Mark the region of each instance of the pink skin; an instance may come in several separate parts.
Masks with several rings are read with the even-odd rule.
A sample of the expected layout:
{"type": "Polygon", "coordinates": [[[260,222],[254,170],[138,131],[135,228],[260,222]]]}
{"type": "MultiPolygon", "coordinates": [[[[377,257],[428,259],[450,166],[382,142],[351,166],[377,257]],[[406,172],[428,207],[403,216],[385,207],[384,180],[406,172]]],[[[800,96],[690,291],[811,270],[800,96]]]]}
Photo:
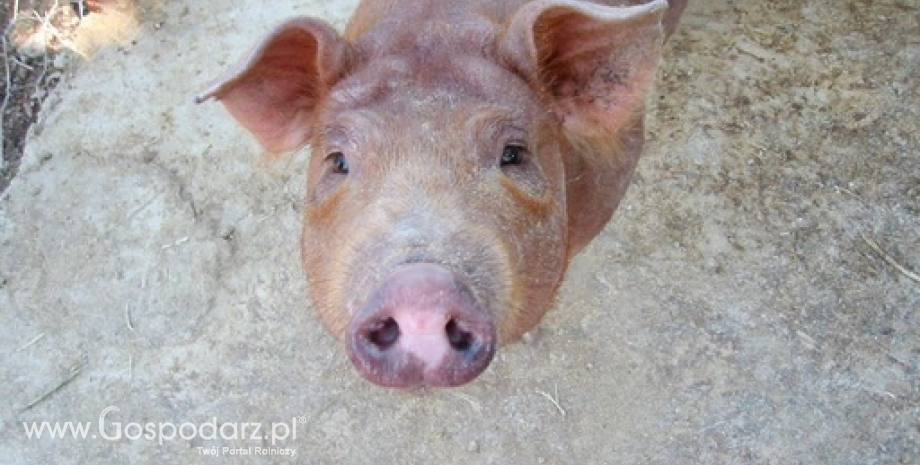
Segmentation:
{"type": "Polygon", "coordinates": [[[495,328],[468,289],[455,275],[442,266],[428,263],[414,263],[400,266],[391,274],[352,321],[350,329],[349,352],[354,365],[365,377],[385,386],[446,386],[462,384],[477,376],[489,363],[495,351],[495,328]]]}
{"type": "Polygon", "coordinates": [[[635,0],[589,1],[585,0],[363,0],[343,34],[317,18],[294,18],[278,26],[243,60],[198,97],[199,102],[214,97],[272,153],[311,146],[301,254],[313,304],[326,327],[345,343],[355,368],[369,381],[391,387],[454,386],[469,382],[486,369],[497,348],[536,326],[551,304],[570,260],[603,229],[625,192],[643,145],[643,99],[653,83],[663,41],[673,31],[688,0],[635,0]]]}

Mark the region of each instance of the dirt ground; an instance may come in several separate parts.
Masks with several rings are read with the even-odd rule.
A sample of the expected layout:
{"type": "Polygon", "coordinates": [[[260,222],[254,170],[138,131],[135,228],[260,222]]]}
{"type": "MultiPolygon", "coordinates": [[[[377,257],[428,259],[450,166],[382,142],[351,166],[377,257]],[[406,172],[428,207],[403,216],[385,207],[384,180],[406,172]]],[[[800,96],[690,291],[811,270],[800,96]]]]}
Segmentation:
{"type": "MultiPolygon", "coordinates": [[[[17,173],[27,135],[28,130],[37,117],[42,103],[60,79],[68,55],[53,46],[54,38],[46,37],[49,47],[36,50],[19,49],[16,39],[27,33],[33,36],[41,26],[43,18],[39,13],[55,9],[51,2],[25,0],[21,2],[0,1],[0,27],[4,27],[0,39],[0,62],[3,68],[0,72],[0,110],[2,125],[2,138],[0,142],[0,194],[4,191],[17,173]]],[[[75,10],[68,5],[52,15],[55,30],[71,30],[78,21],[73,21],[75,10]],[[70,14],[60,14],[63,10],[70,14]]]]}
{"type": "Polygon", "coordinates": [[[0,455],[5,463],[215,463],[219,463],[768,464],[919,464],[920,460],[920,90],[920,7],[912,0],[692,1],[680,30],[669,43],[656,94],[651,97],[647,149],[634,184],[611,225],[573,264],[557,304],[533,338],[504,348],[481,378],[462,388],[407,393],[374,387],[355,374],[342,347],[324,332],[306,302],[298,249],[305,152],[275,164],[259,162],[259,149],[216,104],[194,106],[191,97],[276,22],[293,14],[314,14],[342,26],[356,1],[291,0],[265,9],[263,1],[217,2],[147,2],[135,42],[106,48],[89,61],[71,61],[31,130],[18,175],[0,199],[0,392],[0,455]],[[223,438],[136,437],[147,423],[199,426],[260,422],[278,434],[257,441],[222,429],[223,438]],[[87,438],[30,438],[23,427],[34,422],[92,422],[87,438]],[[276,452],[294,449],[297,457],[229,454],[274,445],[276,452]]]}

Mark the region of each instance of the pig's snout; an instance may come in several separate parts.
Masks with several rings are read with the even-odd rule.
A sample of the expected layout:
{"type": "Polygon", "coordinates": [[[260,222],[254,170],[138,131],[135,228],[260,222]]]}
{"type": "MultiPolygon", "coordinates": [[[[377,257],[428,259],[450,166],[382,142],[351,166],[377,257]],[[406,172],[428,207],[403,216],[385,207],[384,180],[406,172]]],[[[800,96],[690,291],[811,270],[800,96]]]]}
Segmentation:
{"type": "Polygon", "coordinates": [[[472,293],[460,278],[443,266],[429,263],[417,263],[399,266],[371,296],[365,305],[353,319],[348,330],[350,358],[364,377],[380,385],[396,387],[431,386],[455,386],[469,382],[486,368],[494,355],[496,343],[496,330],[490,316],[480,307],[472,293]]]}

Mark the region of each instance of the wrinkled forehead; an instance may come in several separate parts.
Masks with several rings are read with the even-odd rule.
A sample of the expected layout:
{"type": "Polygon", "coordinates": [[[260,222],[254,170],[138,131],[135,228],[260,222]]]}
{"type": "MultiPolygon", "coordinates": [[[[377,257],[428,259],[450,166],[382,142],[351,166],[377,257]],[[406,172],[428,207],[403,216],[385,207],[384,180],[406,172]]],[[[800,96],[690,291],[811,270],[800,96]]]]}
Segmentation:
{"type": "Polygon", "coordinates": [[[512,72],[484,58],[478,57],[461,57],[450,60],[413,61],[403,58],[390,58],[378,59],[344,79],[332,89],[328,108],[333,111],[366,110],[399,118],[425,117],[436,118],[450,112],[479,107],[498,109],[505,108],[511,117],[526,118],[532,117],[538,105],[524,80],[512,72]]]}

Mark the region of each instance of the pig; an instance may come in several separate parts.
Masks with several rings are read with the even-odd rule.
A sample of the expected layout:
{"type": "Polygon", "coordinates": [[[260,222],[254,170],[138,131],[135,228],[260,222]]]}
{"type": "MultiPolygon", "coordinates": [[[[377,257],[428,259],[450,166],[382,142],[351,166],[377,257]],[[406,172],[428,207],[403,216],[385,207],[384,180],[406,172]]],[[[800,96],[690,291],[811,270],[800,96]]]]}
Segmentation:
{"type": "Polygon", "coordinates": [[[643,146],[643,101],[654,81],[664,39],[672,33],[688,0],[597,2],[577,0],[363,0],[341,34],[323,20],[302,16],[280,23],[243,60],[196,97],[199,102],[215,98],[270,153],[288,152],[310,145],[301,256],[312,304],[326,328],[343,342],[357,371],[372,383],[398,388],[459,386],[471,381],[486,369],[498,348],[535,327],[553,302],[570,260],[602,230],[625,193],[643,146]]]}

